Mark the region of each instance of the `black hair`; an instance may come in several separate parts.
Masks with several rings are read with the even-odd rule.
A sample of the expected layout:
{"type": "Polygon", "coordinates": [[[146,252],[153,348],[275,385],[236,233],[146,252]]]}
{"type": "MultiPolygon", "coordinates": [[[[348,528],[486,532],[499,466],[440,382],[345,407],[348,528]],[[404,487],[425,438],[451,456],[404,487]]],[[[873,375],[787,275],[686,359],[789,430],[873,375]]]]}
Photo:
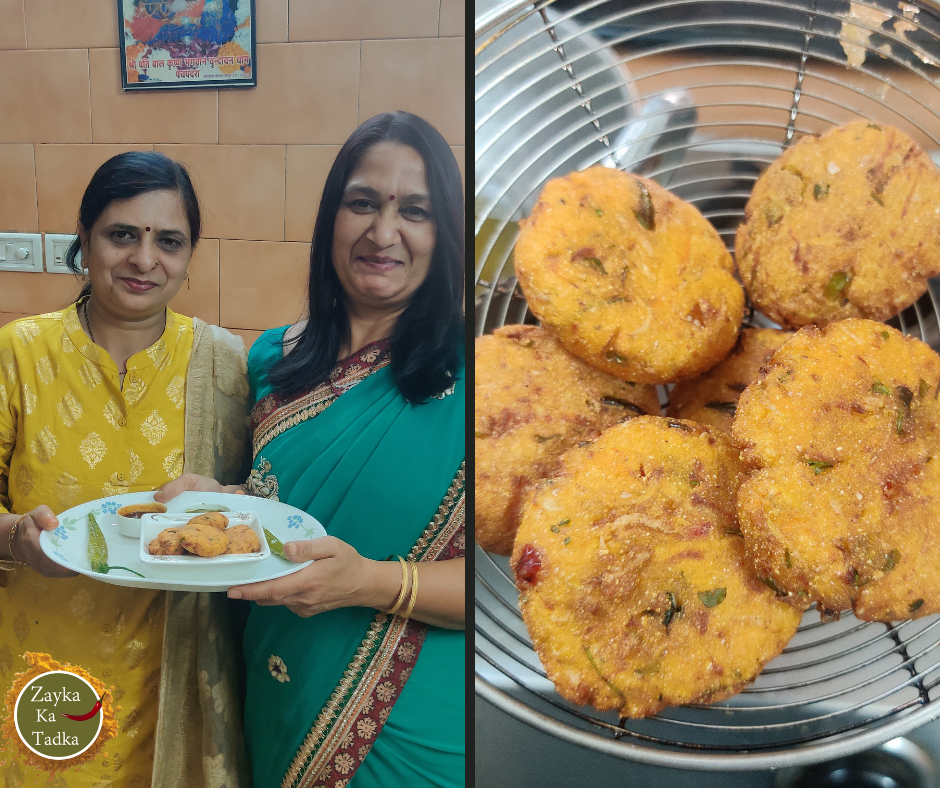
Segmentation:
{"type": "MultiPolygon", "coordinates": [[[[118,154],[101,165],[92,177],[84,193],[80,206],[79,221],[86,232],[90,231],[103,212],[112,202],[128,200],[141,194],[164,190],[176,191],[180,196],[190,229],[191,248],[195,249],[200,236],[201,222],[199,203],[189,175],[184,167],[161,153],[148,151],[132,151],[118,154]]],[[[82,267],[77,260],[81,247],[80,237],[76,237],[68,248],[65,261],[69,269],[77,274],[82,275],[82,267]]],[[[79,301],[91,293],[91,282],[86,282],[76,300],[79,301]]]]}
{"type": "Polygon", "coordinates": [[[350,339],[350,326],[343,290],[333,265],[332,252],[335,219],[348,181],[366,151],[379,142],[393,142],[412,147],[424,161],[431,202],[431,214],[436,226],[436,241],[427,275],[396,322],[391,339],[392,370],[398,389],[409,402],[421,403],[451,387],[462,360],[464,272],[464,206],[460,172],[453,153],[441,134],[425,120],[413,114],[401,111],[376,115],[358,127],[341,148],[326,179],[315,224],[311,248],[308,288],[308,322],[287,356],[276,360],[267,374],[276,390],[289,396],[299,395],[325,381],[336,364],[341,344],[350,339]]]}

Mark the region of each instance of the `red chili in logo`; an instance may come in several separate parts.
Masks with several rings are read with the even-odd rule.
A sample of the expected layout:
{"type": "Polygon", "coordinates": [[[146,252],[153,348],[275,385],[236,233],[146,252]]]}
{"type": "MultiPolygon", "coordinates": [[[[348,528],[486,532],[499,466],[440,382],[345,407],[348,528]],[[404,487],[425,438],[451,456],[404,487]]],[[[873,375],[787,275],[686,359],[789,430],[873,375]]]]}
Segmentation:
{"type": "Polygon", "coordinates": [[[60,715],[76,721],[84,721],[90,719],[96,715],[101,708],[102,702],[99,698],[90,712],[80,715],[72,715],[63,713],[60,715]]]}

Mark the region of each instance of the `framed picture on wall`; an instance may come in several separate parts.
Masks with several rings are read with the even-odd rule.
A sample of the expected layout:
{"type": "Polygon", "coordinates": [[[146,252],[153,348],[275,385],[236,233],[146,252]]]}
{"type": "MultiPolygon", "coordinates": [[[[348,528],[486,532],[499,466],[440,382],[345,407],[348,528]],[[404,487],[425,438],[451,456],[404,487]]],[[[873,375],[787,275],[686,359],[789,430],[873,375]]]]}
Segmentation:
{"type": "Polygon", "coordinates": [[[252,87],[257,85],[254,13],[254,0],[116,0],[119,10],[122,82],[123,90],[179,89],[205,87],[252,87]]]}

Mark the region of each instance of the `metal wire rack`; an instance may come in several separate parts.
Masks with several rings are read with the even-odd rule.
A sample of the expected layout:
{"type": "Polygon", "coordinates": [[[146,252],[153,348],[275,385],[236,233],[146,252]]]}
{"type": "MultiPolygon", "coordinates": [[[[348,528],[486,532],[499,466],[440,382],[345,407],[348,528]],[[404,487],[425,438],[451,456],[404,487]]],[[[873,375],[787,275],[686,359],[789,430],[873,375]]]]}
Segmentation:
{"type": "MultiPolygon", "coordinates": [[[[508,323],[534,322],[513,274],[512,253],[518,219],[527,214],[547,179],[599,163],[650,176],[695,206],[712,222],[730,249],[753,183],[766,166],[796,139],[860,117],[900,128],[940,162],[940,6],[884,0],[717,0],[618,0],[517,2],[510,0],[477,17],[476,31],[475,329],[478,335],[508,323]]],[[[555,693],[528,640],[507,560],[476,547],[475,592],[476,691],[485,699],[532,726],[597,751],[653,765],[706,770],[750,770],[791,766],[842,756],[879,744],[940,716],[940,616],[892,624],[859,622],[849,614],[825,624],[810,610],[790,644],[743,693],[720,704],[669,709],[648,720],[626,720],[567,703],[555,693]]],[[[888,322],[940,350],[940,281],[932,280],[926,295],[888,322]]],[[[750,314],[751,325],[773,325],[758,313],[750,314]]]]}

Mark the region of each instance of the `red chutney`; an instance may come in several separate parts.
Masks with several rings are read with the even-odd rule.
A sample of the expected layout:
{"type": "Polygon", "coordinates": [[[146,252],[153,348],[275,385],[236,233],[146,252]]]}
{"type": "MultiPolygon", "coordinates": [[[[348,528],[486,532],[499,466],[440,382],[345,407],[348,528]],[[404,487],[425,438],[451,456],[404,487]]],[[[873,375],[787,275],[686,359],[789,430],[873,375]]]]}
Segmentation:
{"type": "Polygon", "coordinates": [[[532,544],[526,544],[523,548],[521,556],[515,567],[516,578],[520,581],[534,583],[541,568],[541,561],[537,550],[532,544]]]}

